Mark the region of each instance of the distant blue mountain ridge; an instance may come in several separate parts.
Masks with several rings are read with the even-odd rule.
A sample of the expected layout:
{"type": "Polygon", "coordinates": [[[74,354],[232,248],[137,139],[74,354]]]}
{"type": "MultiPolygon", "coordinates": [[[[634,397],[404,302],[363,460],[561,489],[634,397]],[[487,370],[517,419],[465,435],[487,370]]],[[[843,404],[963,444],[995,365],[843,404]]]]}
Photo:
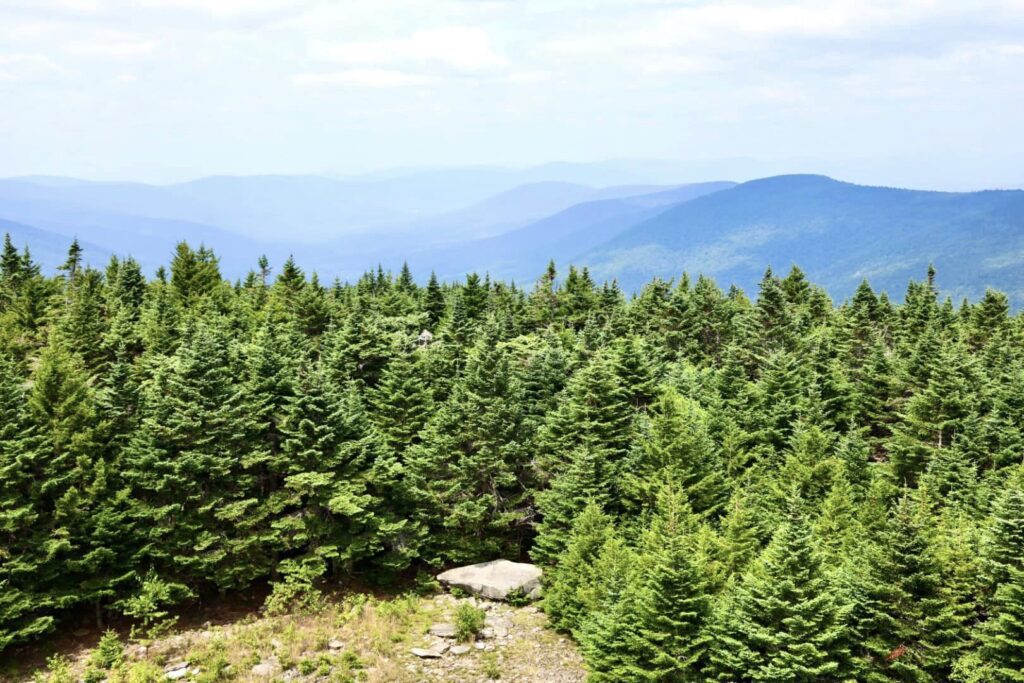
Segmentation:
{"type": "Polygon", "coordinates": [[[68,178],[36,177],[0,180],[0,228],[20,244],[27,243],[48,269],[62,262],[72,236],[83,241],[89,262],[99,267],[113,254],[133,254],[149,272],[168,262],[175,243],[181,239],[215,249],[226,277],[242,277],[263,253],[278,265],[292,253],[305,270],[318,272],[322,280],[351,279],[378,264],[395,271],[406,260],[422,280],[433,270],[448,280],[474,270],[529,286],[549,260],[588,267],[596,279],[616,279],[626,291],[634,291],[653,277],[676,278],[684,271],[710,275],[724,286],[734,283],[752,293],[766,266],[783,272],[796,263],[838,299],[848,296],[862,279],[899,297],[909,279],[921,277],[930,262],[938,268],[940,288],[954,298],[980,296],[988,286],[1006,291],[1016,306],[1024,305],[1024,191],[1014,190],[950,193],[855,185],[816,175],[775,176],[738,184],[725,181],[668,185],[632,175],[614,176],[612,165],[593,169],[555,165],[529,176],[491,169],[474,174],[468,170],[425,170],[377,178],[337,179],[314,176],[213,177],[164,187],[137,183],[99,183],[68,178]],[[586,171],[609,183],[601,186],[578,182],[586,171]],[[558,170],[573,172],[560,180],[558,170]]]}

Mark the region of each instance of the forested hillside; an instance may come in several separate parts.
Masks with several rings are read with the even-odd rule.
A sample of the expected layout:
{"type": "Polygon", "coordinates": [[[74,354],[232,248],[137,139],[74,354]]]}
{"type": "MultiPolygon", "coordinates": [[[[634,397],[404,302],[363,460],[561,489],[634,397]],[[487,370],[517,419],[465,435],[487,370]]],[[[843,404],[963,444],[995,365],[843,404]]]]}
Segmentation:
{"type": "Polygon", "coordinates": [[[1024,191],[1012,190],[953,193],[858,185],[816,175],[787,175],[755,180],[675,206],[583,253],[570,254],[572,262],[588,264],[596,275],[616,278],[628,292],[654,277],[673,277],[679,269],[699,270],[727,282],[749,287],[757,284],[765,264],[800,264],[808,275],[837,297],[851,296],[862,279],[869,278],[877,290],[899,294],[907,281],[932,263],[943,273],[942,290],[957,298],[980,298],[988,287],[996,286],[1007,293],[1015,307],[1024,301],[1024,191]]]}
{"type": "Polygon", "coordinates": [[[798,270],[765,274],[757,292],[725,291],[706,277],[651,281],[633,298],[579,270],[548,271],[528,290],[472,274],[457,283],[417,284],[410,271],[369,273],[353,284],[321,282],[290,261],[274,268],[264,261],[235,285],[223,279],[214,253],[180,244],[168,268],[147,281],[136,261],[112,259],[103,272],[85,267],[76,243],[58,276],[48,277],[8,240],[0,256],[0,652],[11,653],[38,640],[77,613],[126,614],[148,628],[192,602],[269,579],[274,606],[310,594],[322,582],[388,583],[457,562],[526,557],[547,567],[543,610],[580,644],[594,681],[1024,681],[1024,321],[995,290],[970,303],[940,300],[931,269],[898,303],[862,284],[847,302],[834,302],[798,270]]]}

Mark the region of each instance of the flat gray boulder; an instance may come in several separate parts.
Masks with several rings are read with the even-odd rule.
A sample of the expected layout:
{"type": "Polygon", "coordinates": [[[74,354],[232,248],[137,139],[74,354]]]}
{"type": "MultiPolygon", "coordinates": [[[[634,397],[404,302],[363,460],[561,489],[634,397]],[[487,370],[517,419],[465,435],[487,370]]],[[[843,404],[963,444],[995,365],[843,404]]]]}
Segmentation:
{"type": "Polygon", "coordinates": [[[521,594],[530,600],[540,598],[542,569],[532,564],[511,562],[507,560],[494,560],[487,562],[451,569],[436,576],[440,582],[450,587],[456,587],[479,596],[494,600],[506,600],[510,594],[521,594]]]}

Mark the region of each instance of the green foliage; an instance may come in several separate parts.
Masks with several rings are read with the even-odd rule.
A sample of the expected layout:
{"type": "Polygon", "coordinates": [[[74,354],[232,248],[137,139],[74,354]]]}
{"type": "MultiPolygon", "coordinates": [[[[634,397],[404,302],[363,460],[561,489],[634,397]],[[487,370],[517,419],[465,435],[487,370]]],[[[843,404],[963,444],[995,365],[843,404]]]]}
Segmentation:
{"type": "Polygon", "coordinates": [[[108,670],[120,665],[124,660],[124,647],[119,637],[116,632],[108,630],[104,633],[96,647],[91,654],[89,660],[90,665],[99,669],[108,670]]]}
{"type": "MultiPolygon", "coordinates": [[[[75,244],[58,276],[49,276],[7,240],[0,251],[0,651],[37,640],[78,611],[129,616],[142,636],[165,630],[188,598],[271,583],[267,612],[318,610],[322,585],[351,580],[382,583],[417,573],[421,590],[436,590],[431,573],[444,564],[528,556],[545,566],[543,607],[554,626],[579,640],[594,681],[882,681],[1017,680],[1024,511],[1020,466],[1024,443],[1024,322],[998,291],[959,308],[937,299],[934,272],[910,286],[899,305],[864,282],[849,301],[835,305],[795,267],[784,278],[767,271],[754,301],[734,287],[724,291],[708,278],[651,281],[630,298],[616,283],[595,283],[587,269],[550,267],[530,291],[471,273],[463,282],[418,284],[408,267],[326,287],[291,259],[274,275],[265,259],[235,286],[223,281],[213,252],[179,244],[170,266],[148,282],[133,259],[115,259],[98,271],[75,244]]],[[[117,642],[107,636],[88,672],[91,681],[111,669],[127,680],[162,680],[162,671],[117,664],[117,642]]],[[[201,676],[212,681],[226,676],[213,647],[201,676]]],[[[366,605],[352,600],[341,621],[366,605]]],[[[52,678],[68,675],[56,661],[52,678]]]]}
{"type": "Polygon", "coordinates": [[[281,615],[294,612],[302,614],[314,613],[322,609],[324,600],[322,593],[316,585],[316,581],[323,575],[326,567],[310,562],[297,562],[293,560],[284,560],[279,567],[282,578],[272,583],[271,590],[264,603],[263,609],[269,615],[281,615]]]}
{"type": "Polygon", "coordinates": [[[795,504],[794,509],[778,529],[765,551],[743,578],[723,595],[717,607],[711,631],[713,640],[710,652],[709,679],[723,681],[845,681],[851,677],[850,645],[854,635],[848,624],[850,606],[844,602],[842,593],[827,575],[814,549],[809,526],[795,504]]]}
{"type": "Polygon", "coordinates": [[[166,581],[151,571],[140,582],[136,591],[116,604],[122,613],[137,620],[137,622],[132,631],[151,638],[158,633],[167,629],[175,623],[177,617],[171,617],[169,607],[180,602],[191,595],[190,591],[184,586],[166,581]]]}
{"type": "Polygon", "coordinates": [[[456,639],[460,642],[465,642],[473,639],[483,629],[486,616],[486,611],[479,607],[468,602],[460,602],[457,606],[454,612],[454,623],[456,631],[456,639]]]}
{"type": "Polygon", "coordinates": [[[47,659],[47,672],[34,675],[35,683],[74,683],[75,679],[71,670],[71,663],[66,657],[59,655],[54,655],[47,659]]]}

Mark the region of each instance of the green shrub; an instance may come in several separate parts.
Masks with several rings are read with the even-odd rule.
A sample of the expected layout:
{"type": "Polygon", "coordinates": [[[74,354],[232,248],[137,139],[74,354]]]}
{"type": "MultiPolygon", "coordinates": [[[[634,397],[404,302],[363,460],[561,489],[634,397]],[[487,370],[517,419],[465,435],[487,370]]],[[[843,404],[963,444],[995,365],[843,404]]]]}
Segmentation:
{"type": "Polygon", "coordinates": [[[468,602],[462,602],[456,608],[454,617],[456,632],[456,638],[461,642],[465,642],[474,638],[484,626],[486,616],[486,612],[482,609],[468,602]]]}
{"type": "Polygon", "coordinates": [[[531,601],[525,592],[517,589],[508,593],[505,599],[505,602],[514,607],[522,607],[528,605],[531,601]]]}
{"type": "Polygon", "coordinates": [[[108,630],[102,636],[96,648],[92,653],[89,659],[89,666],[102,670],[108,670],[122,663],[124,658],[124,647],[115,631],[108,630]]]}
{"type": "Polygon", "coordinates": [[[93,666],[89,666],[86,670],[82,678],[82,683],[100,683],[108,678],[107,673],[105,670],[97,668],[93,666]]]}
{"type": "Polygon", "coordinates": [[[170,617],[168,608],[192,596],[192,592],[184,585],[166,581],[151,570],[140,582],[138,589],[134,594],[116,603],[115,607],[119,608],[123,614],[137,619],[140,623],[132,627],[132,637],[143,637],[154,638],[169,631],[176,621],[176,617],[170,617]]]}
{"type": "Polygon", "coordinates": [[[323,574],[326,568],[320,563],[283,560],[279,568],[283,579],[272,584],[272,589],[264,604],[264,611],[269,615],[280,615],[296,612],[307,614],[314,614],[322,610],[325,604],[325,599],[322,593],[316,586],[316,582],[323,574]]]}
{"type": "Polygon", "coordinates": [[[484,655],[482,662],[484,674],[491,680],[497,680],[501,678],[501,670],[496,653],[490,652],[484,655]]]}
{"type": "Polygon", "coordinates": [[[421,571],[417,573],[414,590],[417,595],[424,596],[429,596],[438,593],[441,589],[441,585],[434,577],[431,573],[421,571]]]}
{"type": "Polygon", "coordinates": [[[74,683],[74,677],[71,671],[69,658],[59,655],[54,655],[47,660],[47,672],[44,674],[35,674],[34,679],[35,683],[74,683]]]}

